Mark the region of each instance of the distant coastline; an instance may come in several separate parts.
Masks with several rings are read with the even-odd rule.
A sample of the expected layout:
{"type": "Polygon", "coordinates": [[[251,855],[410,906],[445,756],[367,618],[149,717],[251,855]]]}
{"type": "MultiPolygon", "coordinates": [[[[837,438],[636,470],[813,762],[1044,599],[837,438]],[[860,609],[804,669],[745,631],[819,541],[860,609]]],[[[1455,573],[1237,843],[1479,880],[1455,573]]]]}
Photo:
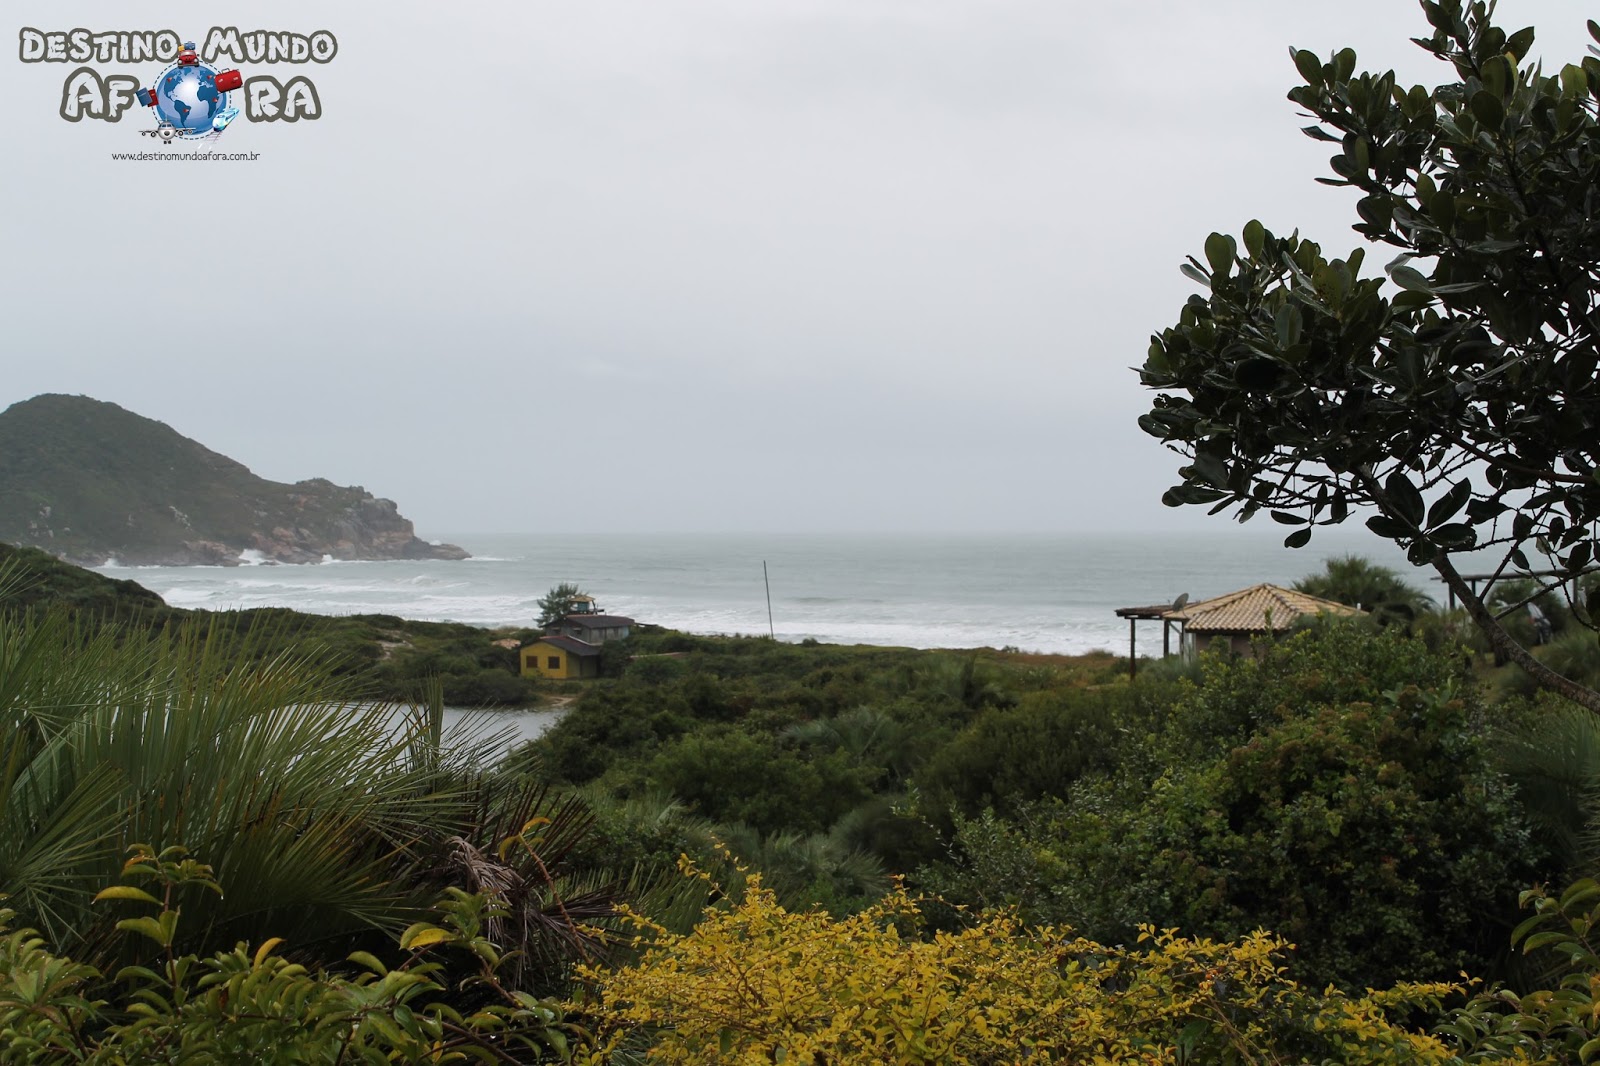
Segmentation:
{"type": "Polygon", "coordinates": [[[360,486],[340,486],[320,477],[287,484],[261,478],[240,463],[183,436],[165,424],[90,397],[46,394],[13,405],[0,414],[0,542],[36,547],[76,566],[197,566],[232,567],[254,562],[313,564],[334,560],[462,560],[471,556],[458,545],[423,541],[392,500],[377,497],[360,486]]]}
{"type": "Polygon", "coordinates": [[[532,625],[539,597],[561,581],[575,581],[594,594],[607,609],[682,632],[707,635],[768,632],[761,563],[769,562],[776,634],[780,640],[918,648],[1012,647],[1032,653],[1077,655],[1103,648],[1125,654],[1128,624],[1114,615],[1116,607],[1171,601],[1186,591],[1194,600],[1267,581],[1288,585],[1320,569],[1327,557],[1365,549],[1379,564],[1396,565],[1372,536],[1328,537],[1298,551],[1281,548],[1281,541],[1225,525],[1213,532],[1136,535],[698,535],[446,533],[446,538],[470,543],[479,556],[462,563],[378,561],[310,567],[273,567],[114,569],[105,572],[149,586],[175,606],[214,609],[279,606],[332,616],[376,613],[428,621],[459,622],[491,628],[532,625]]]}

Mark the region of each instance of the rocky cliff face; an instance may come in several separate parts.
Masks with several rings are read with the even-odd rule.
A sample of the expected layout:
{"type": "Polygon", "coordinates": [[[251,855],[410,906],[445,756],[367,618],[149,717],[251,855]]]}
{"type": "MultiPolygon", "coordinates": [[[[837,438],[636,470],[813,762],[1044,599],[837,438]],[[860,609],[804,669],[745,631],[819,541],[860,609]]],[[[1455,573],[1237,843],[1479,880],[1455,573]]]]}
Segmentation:
{"type": "Polygon", "coordinates": [[[378,559],[465,559],[470,554],[455,545],[433,544],[415,537],[413,523],[400,515],[395,501],[372,496],[360,488],[342,488],[324,480],[317,479],[296,484],[287,499],[298,521],[251,533],[251,547],[267,558],[282,562],[308,563],[321,561],[326,557],[341,560],[378,559]]]}
{"type": "Polygon", "coordinates": [[[35,546],[80,565],[99,565],[113,559],[127,565],[236,565],[247,550],[279,563],[317,563],[328,557],[343,560],[468,558],[463,548],[420,540],[393,501],[376,497],[361,487],[342,487],[320,478],[288,485],[259,478],[243,466],[152,420],[86,397],[45,395],[15,405],[0,414],[0,541],[35,546]]]}

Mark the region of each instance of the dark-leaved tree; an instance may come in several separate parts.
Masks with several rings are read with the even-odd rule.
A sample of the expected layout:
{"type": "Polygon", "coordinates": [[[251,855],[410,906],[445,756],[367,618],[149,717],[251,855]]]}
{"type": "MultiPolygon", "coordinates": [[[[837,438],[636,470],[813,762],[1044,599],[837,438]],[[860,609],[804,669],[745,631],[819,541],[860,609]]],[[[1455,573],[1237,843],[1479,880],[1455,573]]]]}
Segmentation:
{"type": "MultiPolygon", "coordinates": [[[[1539,684],[1600,713],[1600,693],[1557,674],[1514,639],[1454,562],[1455,554],[1489,547],[1502,573],[1549,571],[1545,584],[1555,586],[1592,566],[1600,517],[1600,165],[1600,60],[1590,56],[1556,70],[1528,63],[1533,28],[1509,34],[1492,24],[1492,4],[1423,0],[1431,35],[1416,42],[1451,67],[1453,79],[1434,88],[1400,86],[1392,73],[1357,73],[1355,52],[1345,48],[1328,59],[1290,49],[1303,82],[1288,95],[1315,119],[1304,132],[1335,147],[1327,184],[1359,189],[1357,233],[1398,253],[1382,272],[1363,272],[1363,248],[1334,260],[1299,235],[1277,236],[1253,220],[1236,239],[1215,233],[1183,270],[1210,291],[1190,297],[1177,324],[1153,338],[1141,380],[1160,393],[1139,424],[1188,458],[1164,502],[1236,510],[1241,520],[1262,509],[1293,529],[1285,543],[1304,546],[1316,525],[1338,524],[1365,507],[1371,531],[1404,547],[1414,565],[1434,567],[1498,652],[1518,664],[1539,684]]],[[[1588,604],[1578,604],[1577,620],[1591,625],[1588,604]]]]}
{"type": "Polygon", "coordinates": [[[1362,608],[1370,612],[1380,625],[1408,625],[1434,605],[1429,597],[1409,584],[1394,570],[1353,554],[1327,559],[1322,572],[1313,574],[1296,582],[1295,589],[1309,594],[1362,608]]]}
{"type": "Polygon", "coordinates": [[[554,587],[538,601],[539,616],[536,625],[542,628],[550,626],[571,612],[577,599],[585,594],[577,584],[562,582],[554,587]]]}

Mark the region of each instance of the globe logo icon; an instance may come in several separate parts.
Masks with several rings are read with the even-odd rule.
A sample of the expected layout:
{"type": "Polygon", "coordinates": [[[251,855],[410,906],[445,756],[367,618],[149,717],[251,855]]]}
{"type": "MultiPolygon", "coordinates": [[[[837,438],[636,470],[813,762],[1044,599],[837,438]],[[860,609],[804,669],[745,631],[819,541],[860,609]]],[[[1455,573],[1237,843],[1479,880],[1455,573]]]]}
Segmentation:
{"type": "Polygon", "coordinates": [[[201,61],[193,42],[184,42],[174,63],[166,68],[150,89],[139,88],[136,95],[140,104],[154,110],[157,120],[157,129],[141,131],[170,146],[180,139],[216,139],[239,113],[239,108],[228,107],[228,92],[244,87],[240,71],[230,69],[219,72],[201,61]]]}
{"type": "Polygon", "coordinates": [[[215,70],[203,64],[175,65],[164,72],[154,87],[155,103],[160,120],[183,132],[183,136],[199,136],[211,132],[214,118],[226,105],[226,94],[217,88],[215,70]]]}

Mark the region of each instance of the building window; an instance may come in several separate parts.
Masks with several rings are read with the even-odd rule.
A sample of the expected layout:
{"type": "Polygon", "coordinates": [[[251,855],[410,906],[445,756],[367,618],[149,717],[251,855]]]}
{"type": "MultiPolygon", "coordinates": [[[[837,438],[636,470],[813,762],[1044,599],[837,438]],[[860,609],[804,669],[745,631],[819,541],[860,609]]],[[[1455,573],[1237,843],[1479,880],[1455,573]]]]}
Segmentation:
{"type": "Polygon", "coordinates": [[[554,670],[559,670],[561,667],[561,658],[558,656],[549,656],[547,659],[547,669],[554,670]]]}

